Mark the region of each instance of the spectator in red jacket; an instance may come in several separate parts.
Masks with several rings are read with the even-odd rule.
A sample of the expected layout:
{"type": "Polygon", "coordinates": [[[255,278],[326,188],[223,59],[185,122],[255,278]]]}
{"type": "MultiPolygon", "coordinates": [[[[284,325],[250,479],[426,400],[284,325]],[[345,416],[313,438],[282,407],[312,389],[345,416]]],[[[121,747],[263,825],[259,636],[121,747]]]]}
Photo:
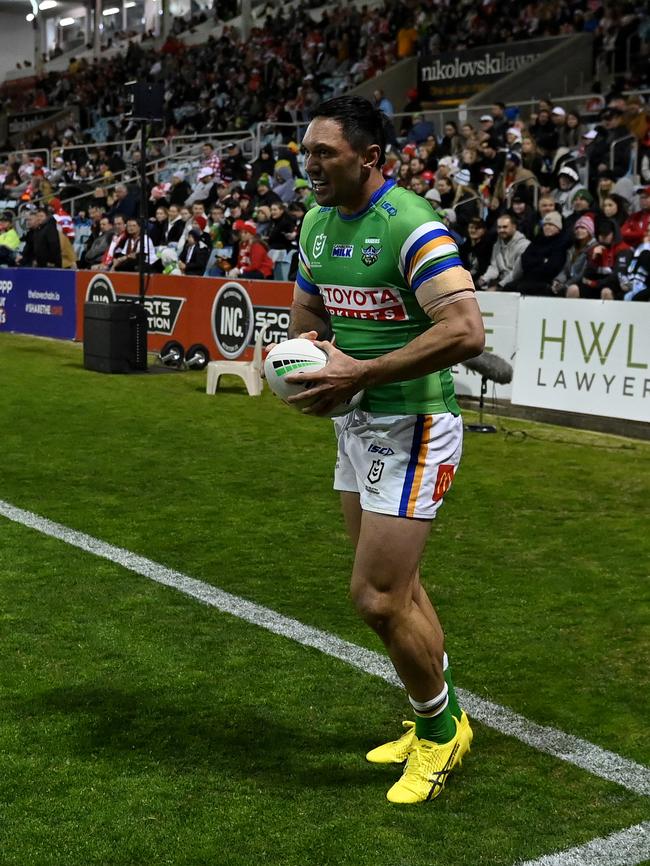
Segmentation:
{"type": "Polygon", "coordinates": [[[64,234],[72,241],[74,241],[75,234],[73,222],[70,214],[62,207],[61,201],[57,196],[50,199],[49,205],[59,230],[64,234]]]}
{"type": "Polygon", "coordinates": [[[249,279],[271,279],[273,274],[274,264],[268,253],[266,246],[256,238],[257,232],[256,224],[252,221],[245,221],[239,220],[234,223],[233,228],[239,235],[239,245],[237,265],[228,272],[229,277],[241,277],[249,279]]]}
{"type": "Polygon", "coordinates": [[[632,257],[633,251],[627,244],[621,241],[619,228],[613,220],[604,219],[599,222],[597,233],[597,243],[587,251],[587,263],[580,282],[568,285],[566,296],[570,298],[584,298],[610,300],[623,298],[620,277],[626,274],[628,265],[632,257]]]}
{"type": "Polygon", "coordinates": [[[641,210],[630,215],[625,221],[621,230],[621,235],[624,242],[635,248],[643,242],[645,234],[650,230],[650,187],[647,187],[640,192],[640,198],[641,210]]]}

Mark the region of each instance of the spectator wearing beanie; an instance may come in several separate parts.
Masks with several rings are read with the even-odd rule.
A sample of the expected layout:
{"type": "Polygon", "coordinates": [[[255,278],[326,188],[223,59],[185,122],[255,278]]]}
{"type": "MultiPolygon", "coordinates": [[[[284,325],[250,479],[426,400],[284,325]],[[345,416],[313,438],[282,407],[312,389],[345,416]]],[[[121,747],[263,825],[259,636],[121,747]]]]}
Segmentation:
{"type": "Polygon", "coordinates": [[[563,230],[562,217],[555,211],[547,214],[542,221],[542,233],[536,236],[523,252],[513,271],[512,280],[503,286],[503,290],[517,292],[523,295],[552,296],[552,283],[564,266],[566,258],[567,240],[563,230]]]}
{"type": "Polygon", "coordinates": [[[425,192],[424,197],[430,204],[435,211],[441,207],[441,198],[440,193],[435,187],[425,192]]]}
{"type": "Polygon", "coordinates": [[[593,197],[588,189],[580,188],[573,194],[572,205],[572,211],[564,220],[565,231],[571,236],[576,222],[581,216],[589,214],[594,221],[595,219],[596,210],[593,197]]]}
{"type": "Polygon", "coordinates": [[[571,245],[567,251],[566,258],[563,268],[553,281],[551,291],[556,295],[565,295],[569,285],[579,284],[583,277],[587,262],[588,253],[596,244],[594,218],[589,214],[581,214],[573,225],[571,233],[573,240],[571,245]]]}
{"type": "Polygon", "coordinates": [[[242,277],[248,279],[271,279],[273,274],[274,264],[268,253],[266,246],[256,238],[257,228],[253,221],[235,221],[233,228],[239,235],[239,242],[237,264],[227,272],[229,277],[242,277]]]}
{"type": "Polygon", "coordinates": [[[211,245],[211,240],[208,228],[208,218],[203,214],[194,214],[191,219],[191,224],[190,231],[192,228],[200,230],[202,240],[209,248],[211,245]]]}
{"type": "Polygon", "coordinates": [[[257,187],[257,192],[254,201],[254,207],[259,207],[260,205],[269,207],[274,203],[281,202],[280,196],[271,189],[271,181],[269,175],[263,174],[258,178],[257,187]]]}
{"type": "Polygon", "coordinates": [[[564,165],[559,169],[557,179],[557,188],[552,192],[558,209],[564,218],[570,216],[573,210],[573,197],[578,189],[579,177],[578,173],[572,166],[564,165]]]}
{"type": "Polygon", "coordinates": [[[602,219],[596,225],[597,243],[589,249],[585,268],[582,279],[578,283],[567,286],[567,297],[609,300],[622,296],[622,288],[618,279],[626,273],[633,251],[629,246],[621,241],[619,228],[613,220],[602,219]]]}
{"type": "Polygon", "coordinates": [[[523,139],[521,130],[517,127],[509,127],[506,131],[506,146],[509,151],[513,151],[521,153],[522,147],[522,139],[523,139]]]}
{"type": "Polygon", "coordinates": [[[644,238],[650,229],[650,187],[647,187],[640,192],[640,201],[641,209],[633,213],[625,220],[621,231],[622,239],[632,247],[636,247],[644,241],[644,238]]]}
{"type": "Polygon", "coordinates": [[[174,205],[182,207],[192,191],[190,185],[186,180],[184,171],[177,169],[172,175],[170,183],[170,188],[167,194],[167,198],[170,205],[174,205]]]}

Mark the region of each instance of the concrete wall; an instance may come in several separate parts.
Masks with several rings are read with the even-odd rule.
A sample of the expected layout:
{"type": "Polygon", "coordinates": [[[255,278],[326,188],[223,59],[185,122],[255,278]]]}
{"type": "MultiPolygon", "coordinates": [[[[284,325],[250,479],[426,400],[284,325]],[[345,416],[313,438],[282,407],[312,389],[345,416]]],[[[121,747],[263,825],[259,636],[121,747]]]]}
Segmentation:
{"type": "Polygon", "coordinates": [[[417,57],[409,57],[395,64],[381,74],[358,85],[348,92],[352,94],[372,99],[373,91],[378,88],[383,89],[386,95],[394,105],[396,112],[400,111],[403,106],[408,100],[407,91],[412,88],[417,87],[417,57]]]}
{"type": "Polygon", "coordinates": [[[538,99],[544,97],[560,97],[577,93],[586,93],[591,91],[593,52],[593,38],[591,34],[579,34],[564,40],[528,66],[509,75],[477,94],[466,102],[468,120],[474,123],[482,112],[481,106],[487,106],[496,101],[502,101],[507,104],[516,104],[518,100],[538,99]]]}
{"type": "MultiPolygon", "coordinates": [[[[5,11],[1,12],[0,41],[0,82],[4,81],[9,72],[16,69],[17,62],[24,64],[25,59],[34,64],[34,38],[32,24],[25,21],[25,16],[30,10],[30,4],[26,2],[20,5],[20,11],[13,12],[5,11]]],[[[28,74],[23,71],[22,75],[28,74]]]]}

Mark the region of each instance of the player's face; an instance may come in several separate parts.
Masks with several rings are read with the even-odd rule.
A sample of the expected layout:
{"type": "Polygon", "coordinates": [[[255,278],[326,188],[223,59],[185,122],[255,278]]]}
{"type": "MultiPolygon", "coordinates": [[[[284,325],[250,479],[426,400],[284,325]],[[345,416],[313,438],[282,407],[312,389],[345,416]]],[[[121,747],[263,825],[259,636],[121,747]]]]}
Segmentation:
{"type": "Polygon", "coordinates": [[[376,159],[376,154],[356,152],[346,139],[338,122],[331,118],[315,118],[309,125],[302,143],[306,158],[305,168],[309,176],[316,201],[321,206],[338,206],[351,212],[361,209],[365,205],[364,186],[369,176],[372,164],[376,159]]]}

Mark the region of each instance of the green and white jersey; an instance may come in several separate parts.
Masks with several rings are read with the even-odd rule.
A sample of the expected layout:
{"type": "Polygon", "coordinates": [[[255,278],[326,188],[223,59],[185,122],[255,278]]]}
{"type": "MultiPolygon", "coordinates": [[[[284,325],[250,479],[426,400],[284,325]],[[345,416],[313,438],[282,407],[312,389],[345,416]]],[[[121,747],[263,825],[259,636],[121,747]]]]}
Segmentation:
{"type": "MultiPolygon", "coordinates": [[[[462,266],[455,241],[427,202],[412,192],[396,186],[394,181],[388,181],[372,195],[365,210],[349,216],[343,215],[335,208],[316,207],[307,212],[301,229],[297,284],[306,292],[321,295],[330,317],[338,348],[357,359],[373,358],[400,348],[434,325],[419,305],[414,292],[423,282],[451,267],[462,266]]],[[[450,371],[442,370],[417,379],[383,385],[367,390],[360,408],[373,413],[404,414],[459,412],[450,371]]]]}

